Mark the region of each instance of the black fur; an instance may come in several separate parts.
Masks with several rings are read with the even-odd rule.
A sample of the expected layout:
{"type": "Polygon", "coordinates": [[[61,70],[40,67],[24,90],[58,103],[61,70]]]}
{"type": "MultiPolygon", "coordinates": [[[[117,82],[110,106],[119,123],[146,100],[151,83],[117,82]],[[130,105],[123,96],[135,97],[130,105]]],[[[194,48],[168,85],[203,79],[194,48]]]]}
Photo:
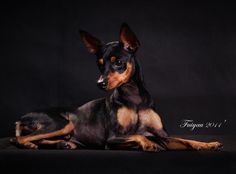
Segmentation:
{"type": "MultiPolygon", "coordinates": [[[[85,148],[104,149],[108,147],[111,143],[110,139],[113,137],[117,137],[138,134],[145,135],[149,130],[144,129],[141,131],[137,132],[139,127],[140,127],[139,122],[130,126],[128,131],[123,131],[118,124],[116,114],[118,109],[124,106],[128,107],[136,111],[143,109],[150,108],[154,109],[154,105],[150,95],[146,89],[143,80],[141,69],[135,56],[136,50],[124,49],[124,45],[119,40],[102,45],[99,41],[98,49],[95,54],[97,58],[97,65],[103,77],[106,78],[110,72],[115,72],[122,73],[127,69],[126,63],[128,62],[132,64],[132,73],[128,82],[123,84],[114,90],[108,97],[94,100],[87,103],[70,112],[71,119],[76,127],[71,136],[77,142],[84,145],[85,148]],[[110,60],[111,56],[114,56],[118,59],[113,64],[110,60]],[[104,63],[100,65],[99,60],[103,57],[104,63]]],[[[60,129],[68,123],[68,120],[63,116],[69,113],[65,112],[60,112],[59,112],[31,113],[24,116],[20,120],[24,126],[31,128],[25,131],[23,135],[31,133],[36,134],[54,131],[60,129]],[[33,127],[35,123],[39,123],[42,125],[40,129],[35,131],[33,127]]],[[[137,147],[132,142],[131,144],[126,144],[128,147],[132,144],[133,147],[137,147]]],[[[154,136],[160,141],[159,134],[154,136]]],[[[125,140],[121,138],[121,143],[125,140]]],[[[114,140],[118,142],[118,139],[114,140]]],[[[164,130],[162,131],[166,134],[164,130]]]]}

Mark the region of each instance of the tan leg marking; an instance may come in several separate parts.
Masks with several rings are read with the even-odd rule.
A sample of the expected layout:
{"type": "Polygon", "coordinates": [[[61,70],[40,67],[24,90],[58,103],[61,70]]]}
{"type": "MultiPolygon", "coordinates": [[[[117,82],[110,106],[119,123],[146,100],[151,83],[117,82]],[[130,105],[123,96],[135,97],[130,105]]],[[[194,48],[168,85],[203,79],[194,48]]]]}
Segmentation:
{"type": "Polygon", "coordinates": [[[149,140],[144,136],[140,135],[133,135],[127,138],[129,139],[126,141],[127,143],[130,142],[137,142],[139,144],[143,151],[158,151],[159,148],[158,145],[149,140]]]}
{"type": "Polygon", "coordinates": [[[21,130],[22,132],[21,127],[21,123],[22,122],[18,121],[14,124],[16,125],[15,128],[15,136],[17,137],[21,136],[21,130]]]}
{"type": "Polygon", "coordinates": [[[60,136],[68,134],[74,130],[74,124],[70,121],[63,129],[53,132],[43,134],[33,135],[22,136],[16,137],[18,143],[22,145],[24,145],[26,143],[33,141],[44,139],[48,139],[54,137],[60,136]]]}
{"type": "Polygon", "coordinates": [[[117,114],[117,119],[119,124],[123,129],[124,131],[128,131],[130,125],[136,124],[138,120],[138,116],[136,112],[133,110],[126,107],[121,107],[123,108],[118,109],[117,114]]]}
{"type": "Polygon", "coordinates": [[[221,148],[222,146],[223,145],[219,142],[204,142],[192,140],[185,139],[172,137],[168,137],[167,139],[168,141],[167,145],[167,149],[172,150],[216,150],[221,148]]]}
{"type": "Polygon", "coordinates": [[[43,145],[41,144],[48,145],[52,145],[57,144],[63,141],[64,140],[48,140],[45,139],[41,140],[37,143],[39,144],[43,145]]]}

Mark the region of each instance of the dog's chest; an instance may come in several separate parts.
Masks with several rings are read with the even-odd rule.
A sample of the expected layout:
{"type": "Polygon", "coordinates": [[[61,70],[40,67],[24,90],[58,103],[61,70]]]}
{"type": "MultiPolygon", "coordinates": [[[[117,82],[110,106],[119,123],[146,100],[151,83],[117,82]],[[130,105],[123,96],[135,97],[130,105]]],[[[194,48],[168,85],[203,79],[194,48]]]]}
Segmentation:
{"type": "Polygon", "coordinates": [[[117,110],[117,114],[118,132],[124,134],[131,134],[135,132],[135,131],[139,131],[144,129],[148,127],[149,128],[157,130],[162,130],[163,127],[162,122],[160,117],[156,112],[149,108],[136,111],[132,109],[126,107],[122,107],[117,110]]]}
{"type": "Polygon", "coordinates": [[[122,133],[126,133],[130,131],[135,128],[138,122],[138,115],[136,111],[132,109],[126,107],[122,107],[117,110],[117,122],[119,126],[118,125],[119,129],[119,132],[122,133]]]}

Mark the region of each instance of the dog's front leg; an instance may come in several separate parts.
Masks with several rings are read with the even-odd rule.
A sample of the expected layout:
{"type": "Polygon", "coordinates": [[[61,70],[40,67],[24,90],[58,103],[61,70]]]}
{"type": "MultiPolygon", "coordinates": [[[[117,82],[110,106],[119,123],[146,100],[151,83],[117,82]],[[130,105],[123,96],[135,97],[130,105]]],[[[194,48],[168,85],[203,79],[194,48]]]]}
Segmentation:
{"type": "MultiPolygon", "coordinates": [[[[53,132],[37,134],[37,132],[33,133],[29,135],[23,136],[21,136],[21,133],[22,129],[19,122],[16,123],[16,144],[17,144],[23,147],[33,149],[37,149],[38,147],[34,142],[36,142],[42,140],[46,141],[46,139],[48,139],[61,136],[67,135],[71,133],[74,129],[74,124],[70,121],[65,127],[59,130],[53,132]]],[[[49,141],[46,142],[49,143],[49,141]]],[[[50,143],[52,143],[51,141],[50,143]]]]}
{"type": "Polygon", "coordinates": [[[167,150],[217,150],[222,148],[222,144],[218,142],[204,142],[192,140],[185,139],[172,137],[169,137],[165,131],[164,132],[163,127],[160,116],[153,110],[151,109],[147,109],[145,110],[141,110],[139,113],[139,117],[141,125],[140,127],[152,133],[161,137],[162,137],[164,144],[164,145],[167,150]]]}
{"type": "Polygon", "coordinates": [[[223,146],[224,145],[219,142],[215,141],[216,142],[204,142],[192,140],[180,138],[172,137],[167,137],[165,143],[167,150],[221,150],[223,146]]]}
{"type": "Polygon", "coordinates": [[[160,150],[162,149],[160,146],[153,142],[147,139],[145,136],[141,135],[129,135],[131,136],[113,137],[109,138],[107,141],[107,147],[108,149],[125,150],[136,150],[151,151],[155,152],[160,150]]]}

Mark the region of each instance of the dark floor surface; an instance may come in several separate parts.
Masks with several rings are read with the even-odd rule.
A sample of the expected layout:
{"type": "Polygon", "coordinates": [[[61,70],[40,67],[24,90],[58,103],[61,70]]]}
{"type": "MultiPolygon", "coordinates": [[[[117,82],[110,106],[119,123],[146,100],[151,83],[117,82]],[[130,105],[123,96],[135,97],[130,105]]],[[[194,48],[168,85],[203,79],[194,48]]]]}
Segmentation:
{"type": "Polygon", "coordinates": [[[0,140],[0,165],[1,169],[5,173],[31,173],[35,174],[42,173],[68,173],[73,174],[86,173],[110,173],[108,174],[117,173],[127,174],[136,173],[134,174],[143,173],[157,174],[168,173],[196,173],[200,174],[204,173],[217,174],[219,173],[224,174],[232,174],[236,173],[236,142],[234,136],[182,136],[180,137],[192,138],[200,140],[212,140],[217,139],[224,143],[224,151],[178,151],[153,153],[151,152],[123,151],[86,150],[25,150],[17,149],[13,146],[10,146],[8,142],[9,138],[4,138],[0,140]]]}

